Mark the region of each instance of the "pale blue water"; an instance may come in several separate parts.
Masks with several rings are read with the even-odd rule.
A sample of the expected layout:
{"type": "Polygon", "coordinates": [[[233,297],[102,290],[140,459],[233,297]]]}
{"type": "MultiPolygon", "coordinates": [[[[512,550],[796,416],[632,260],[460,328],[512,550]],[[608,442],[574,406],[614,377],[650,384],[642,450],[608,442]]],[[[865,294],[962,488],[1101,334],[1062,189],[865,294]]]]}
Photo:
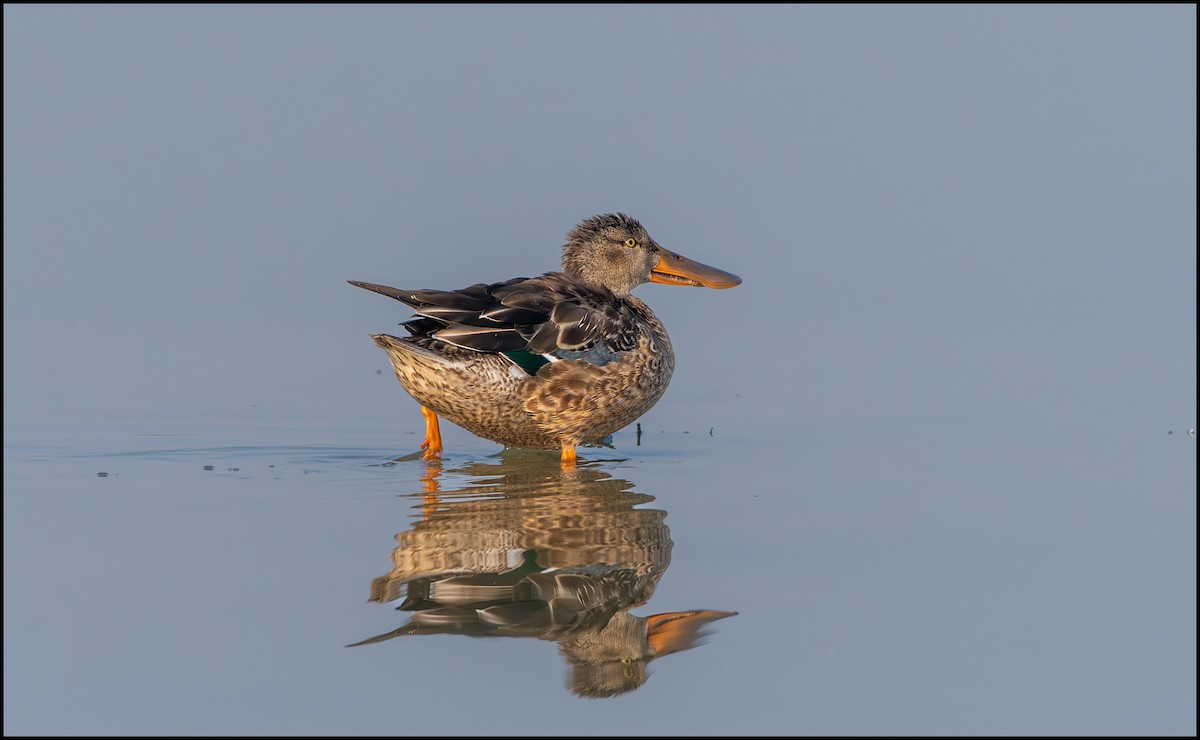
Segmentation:
{"type": "Polygon", "coordinates": [[[553,453],[497,454],[499,448],[449,427],[447,460],[435,465],[397,458],[416,449],[419,414],[395,419],[396,428],[341,424],[180,428],[137,426],[88,436],[7,434],[5,464],[6,724],[11,732],[112,733],[518,733],[514,710],[534,713],[539,731],[574,723],[579,734],[608,733],[614,716],[646,733],[1169,732],[1184,726],[1194,686],[1194,438],[1183,434],[1088,434],[1094,449],[1084,457],[1056,444],[1054,430],[877,428],[874,435],[830,427],[824,447],[755,428],[748,405],[713,411],[716,429],[680,429],[678,405],[666,400],[644,423],[640,447],[632,428],[614,436],[615,449],[584,448],[579,468],[565,474],[553,453]],[[584,700],[567,683],[574,673],[612,690],[605,670],[576,668],[535,614],[523,636],[416,634],[358,647],[344,646],[403,627],[414,611],[395,611],[413,580],[511,571],[531,549],[541,568],[571,572],[602,563],[636,581],[610,611],[642,618],[694,609],[738,613],[705,625],[698,645],[686,634],[681,651],[621,666],[618,696],[584,700]],[[53,715],[36,708],[51,694],[66,707],[53,715]]]}

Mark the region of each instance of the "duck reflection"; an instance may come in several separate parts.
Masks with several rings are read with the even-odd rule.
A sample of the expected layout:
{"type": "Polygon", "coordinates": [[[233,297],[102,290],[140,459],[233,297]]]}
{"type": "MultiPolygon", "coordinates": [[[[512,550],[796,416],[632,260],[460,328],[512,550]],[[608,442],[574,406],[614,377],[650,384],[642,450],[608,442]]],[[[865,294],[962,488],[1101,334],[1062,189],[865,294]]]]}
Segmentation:
{"type": "Polygon", "coordinates": [[[612,477],[591,463],[564,470],[551,455],[511,449],[500,454],[500,463],[473,463],[446,473],[466,476],[467,486],[441,491],[441,466],[429,465],[422,501],[420,521],[396,536],[392,571],[372,581],[370,601],[384,603],[405,597],[397,609],[412,614],[398,629],[352,644],[365,645],[403,636],[429,634],[532,637],[556,642],[569,668],[568,688],[582,697],[602,697],[623,694],[646,683],[650,661],[696,646],[705,626],[737,612],[709,610],[671,612],[642,617],[629,613],[647,602],[670,562],[672,545],[663,510],[634,507],[654,500],[652,496],[631,492],[632,482],[612,477]]]}

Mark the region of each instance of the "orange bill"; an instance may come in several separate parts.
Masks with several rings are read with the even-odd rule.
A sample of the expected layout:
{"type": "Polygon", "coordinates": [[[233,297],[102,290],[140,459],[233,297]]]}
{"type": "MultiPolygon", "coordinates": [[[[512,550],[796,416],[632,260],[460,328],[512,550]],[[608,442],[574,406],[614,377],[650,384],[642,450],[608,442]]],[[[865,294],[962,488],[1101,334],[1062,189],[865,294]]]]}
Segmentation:
{"type": "Polygon", "coordinates": [[[743,281],[736,275],[695,261],[660,247],[662,254],[660,261],[652,270],[650,281],[663,284],[700,286],[718,289],[727,289],[738,285],[743,281]]]}
{"type": "Polygon", "coordinates": [[[702,635],[700,630],[708,624],[717,620],[736,615],[737,612],[710,610],[699,610],[665,613],[647,617],[648,641],[656,657],[691,648],[702,635]]]}

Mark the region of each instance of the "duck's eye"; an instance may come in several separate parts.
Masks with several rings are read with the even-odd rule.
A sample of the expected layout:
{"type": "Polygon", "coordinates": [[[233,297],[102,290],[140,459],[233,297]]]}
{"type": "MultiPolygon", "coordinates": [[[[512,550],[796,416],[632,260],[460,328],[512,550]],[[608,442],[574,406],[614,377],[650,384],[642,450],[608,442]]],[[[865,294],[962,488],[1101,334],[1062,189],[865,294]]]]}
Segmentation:
{"type": "Polygon", "coordinates": [[[633,238],[629,238],[625,240],[625,246],[632,248],[637,246],[637,241],[633,238]]]}

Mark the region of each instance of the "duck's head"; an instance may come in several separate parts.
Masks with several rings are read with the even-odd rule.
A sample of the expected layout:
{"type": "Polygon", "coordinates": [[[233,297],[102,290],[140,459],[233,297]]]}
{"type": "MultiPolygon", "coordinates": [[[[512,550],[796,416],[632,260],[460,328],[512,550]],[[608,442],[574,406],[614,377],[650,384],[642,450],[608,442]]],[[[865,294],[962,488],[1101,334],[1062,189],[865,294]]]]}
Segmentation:
{"type": "Polygon", "coordinates": [[[741,283],[741,279],[734,274],[702,264],[665,249],[652,239],[638,221],[624,214],[603,214],[584,220],[569,233],[564,247],[563,271],[589,284],[606,288],[619,296],[626,296],[637,286],[646,282],[699,286],[720,289],[731,288],[741,283]]]}

